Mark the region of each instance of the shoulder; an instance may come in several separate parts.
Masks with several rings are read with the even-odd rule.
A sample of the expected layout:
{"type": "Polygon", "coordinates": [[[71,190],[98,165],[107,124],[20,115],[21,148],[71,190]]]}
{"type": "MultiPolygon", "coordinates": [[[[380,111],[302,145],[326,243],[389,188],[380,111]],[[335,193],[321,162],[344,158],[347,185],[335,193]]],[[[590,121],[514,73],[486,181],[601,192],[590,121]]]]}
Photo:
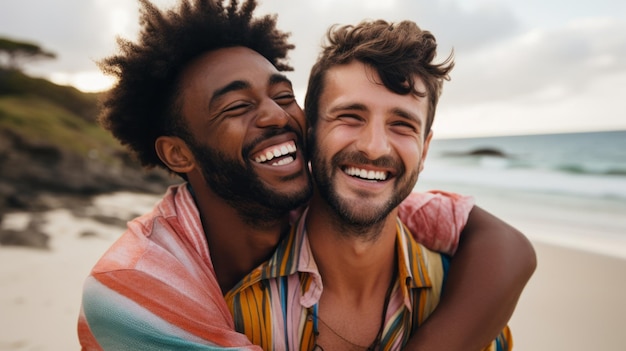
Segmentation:
{"type": "Polygon", "coordinates": [[[449,256],[432,250],[417,241],[411,233],[409,229],[398,220],[401,225],[397,242],[399,246],[399,252],[403,254],[400,257],[399,264],[405,266],[407,271],[415,282],[417,287],[422,286],[441,286],[447,273],[447,269],[449,262],[449,256]]]}

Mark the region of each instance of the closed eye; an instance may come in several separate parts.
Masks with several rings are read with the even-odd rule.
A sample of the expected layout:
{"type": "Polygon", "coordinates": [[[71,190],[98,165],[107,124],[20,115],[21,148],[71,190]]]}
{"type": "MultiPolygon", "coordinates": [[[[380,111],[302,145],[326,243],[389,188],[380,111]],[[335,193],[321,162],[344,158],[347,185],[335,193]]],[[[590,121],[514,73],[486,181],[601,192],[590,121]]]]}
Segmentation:
{"type": "Polygon", "coordinates": [[[363,119],[362,117],[356,114],[342,114],[338,116],[337,115],[337,119],[351,121],[349,120],[356,121],[362,121],[363,119]]]}
{"type": "Polygon", "coordinates": [[[407,133],[418,133],[418,128],[413,124],[407,122],[397,121],[399,122],[395,122],[390,125],[392,129],[400,133],[406,134],[407,133]]]}
{"type": "Polygon", "coordinates": [[[391,125],[395,126],[409,128],[414,130],[415,128],[415,126],[409,123],[405,122],[396,122],[391,125]]]}
{"type": "Polygon", "coordinates": [[[237,113],[242,113],[248,110],[248,108],[252,105],[249,103],[237,103],[232,105],[225,108],[222,112],[224,113],[228,113],[232,112],[237,113]]]}
{"type": "Polygon", "coordinates": [[[289,93],[284,93],[286,94],[280,94],[273,98],[276,103],[280,105],[286,105],[290,104],[295,101],[295,97],[294,95],[289,93]]]}

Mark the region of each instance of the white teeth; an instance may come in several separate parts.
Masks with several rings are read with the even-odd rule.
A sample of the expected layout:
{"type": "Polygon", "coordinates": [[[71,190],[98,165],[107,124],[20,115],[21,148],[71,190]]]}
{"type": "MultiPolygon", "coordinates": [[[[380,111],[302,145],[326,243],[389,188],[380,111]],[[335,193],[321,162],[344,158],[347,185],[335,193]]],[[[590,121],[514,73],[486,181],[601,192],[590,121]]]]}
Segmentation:
{"type": "MultiPolygon", "coordinates": [[[[261,163],[272,160],[272,159],[288,155],[297,151],[294,141],[290,141],[290,142],[279,145],[269,150],[265,151],[265,153],[258,156],[255,159],[256,162],[261,163]]],[[[273,163],[272,165],[282,165],[287,164],[293,162],[294,158],[293,157],[289,157],[282,161],[273,163]]]]}
{"type": "Polygon", "coordinates": [[[272,166],[280,166],[288,164],[293,162],[294,160],[294,158],[290,156],[288,157],[287,157],[278,161],[278,162],[273,163],[272,166]]]}
{"type": "Polygon", "coordinates": [[[345,170],[346,174],[353,176],[369,180],[379,180],[383,181],[387,179],[387,174],[386,172],[378,171],[371,171],[373,170],[368,171],[364,169],[359,169],[355,167],[350,167],[345,170]]]}

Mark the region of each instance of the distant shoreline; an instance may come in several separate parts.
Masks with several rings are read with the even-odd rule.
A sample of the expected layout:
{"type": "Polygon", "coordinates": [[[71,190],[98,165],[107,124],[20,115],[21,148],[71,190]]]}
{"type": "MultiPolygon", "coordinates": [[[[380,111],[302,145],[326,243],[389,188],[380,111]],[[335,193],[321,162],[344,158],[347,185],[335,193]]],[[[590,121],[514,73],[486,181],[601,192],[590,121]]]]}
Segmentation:
{"type": "Polygon", "coordinates": [[[626,258],[626,201],[621,199],[595,198],[563,194],[554,194],[453,184],[420,180],[415,190],[422,191],[436,189],[474,196],[477,205],[513,225],[534,241],[605,255],[622,259],[626,258]]]}
{"type": "Polygon", "coordinates": [[[626,133],[626,127],[620,127],[612,129],[601,129],[571,130],[549,131],[528,131],[512,133],[474,134],[458,134],[454,135],[442,133],[435,133],[433,141],[442,140],[466,140],[475,139],[498,138],[520,137],[529,136],[549,136],[569,134],[605,133],[609,133],[613,132],[620,133],[626,133]]]}

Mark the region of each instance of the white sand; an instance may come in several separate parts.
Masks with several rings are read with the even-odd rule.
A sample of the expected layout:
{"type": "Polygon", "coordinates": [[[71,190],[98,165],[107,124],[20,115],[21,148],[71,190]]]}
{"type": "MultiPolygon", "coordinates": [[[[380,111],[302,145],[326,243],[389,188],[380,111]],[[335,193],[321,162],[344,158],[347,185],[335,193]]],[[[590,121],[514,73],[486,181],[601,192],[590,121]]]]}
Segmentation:
{"type": "Polygon", "coordinates": [[[554,195],[505,192],[501,193],[493,190],[457,189],[463,193],[475,194],[477,204],[504,219],[527,235],[533,243],[537,254],[538,267],[522,294],[510,323],[514,340],[514,349],[523,351],[554,350],[580,351],[585,350],[625,350],[623,334],[626,329],[626,301],[623,296],[626,289],[626,202],[621,200],[582,198],[554,195]]]}
{"type": "MultiPolygon", "coordinates": [[[[51,236],[51,251],[23,248],[0,246],[0,346],[0,350],[79,350],[79,345],[76,334],[77,317],[79,312],[82,283],[97,260],[122,232],[123,228],[105,225],[88,219],[73,217],[69,211],[61,209],[46,213],[45,217],[46,223],[43,230],[51,236]],[[87,231],[96,232],[97,236],[81,237],[81,233],[87,231]]],[[[98,197],[90,211],[103,215],[119,215],[123,217],[129,213],[144,212],[151,208],[159,197],[124,193],[98,197]]],[[[28,214],[16,214],[6,217],[3,226],[18,229],[27,225],[28,214]]]]}
{"type": "Polygon", "coordinates": [[[112,241],[98,238],[74,239],[56,241],[54,250],[50,252],[26,249],[0,247],[0,281],[2,285],[0,294],[0,350],[79,350],[76,334],[76,324],[79,308],[82,283],[92,266],[112,241]]]}
{"type": "Polygon", "coordinates": [[[626,302],[623,295],[626,290],[626,260],[540,243],[535,245],[538,256],[538,268],[522,295],[510,324],[514,340],[514,349],[523,351],[546,350],[566,350],[570,351],[595,350],[624,350],[624,334],[626,326],[626,302]]]}
{"type": "MultiPolygon", "coordinates": [[[[588,203],[584,206],[563,205],[555,206],[547,201],[519,198],[502,199],[491,195],[477,195],[478,204],[506,220],[527,234],[535,244],[539,262],[538,269],[526,288],[510,323],[515,341],[515,350],[529,351],[546,350],[622,350],[622,334],[626,325],[626,303],[622,298],[626,285],[626,263],[621,236],[626,236],[626,218],[620,208],[596,210],[588,203]],[[571,249],[587,245],[592,251],[609,253],[605,255],[571,249]],[[591,245],[588,238],[592,233],[602,245],[591,245]],[[572,237],[573,244],[569,244],[567,237],[572,237]]],[[[90,220],[73,218],[65,209],[47,213],[46,231],[52,236],[50,251],[0,246],[0,350],[75,350],[79,348],[75,329],[79,307],[82,282],[97,259],[123,230],[118,227],[106,226],[90,220]],[[86,230],[97,232],[99,236],[79,237],[86,230]]],[[[118,194],[101,198],[92,210],[101,214],[129,213],[130,209],[136,213],[143,213],[156,201],[157,197],[118,194]]],[[[15,227],[25,224],[25,217],[17,215],[9,218],[5,224],[15,227]]]]}

